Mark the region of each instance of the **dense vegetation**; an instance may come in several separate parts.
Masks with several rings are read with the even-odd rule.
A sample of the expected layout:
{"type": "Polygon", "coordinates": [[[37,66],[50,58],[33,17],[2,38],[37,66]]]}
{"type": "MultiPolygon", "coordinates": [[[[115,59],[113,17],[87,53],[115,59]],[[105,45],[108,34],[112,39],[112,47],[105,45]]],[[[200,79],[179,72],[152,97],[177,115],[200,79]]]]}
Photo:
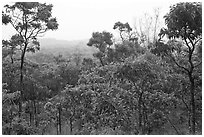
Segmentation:
{"type": "Polygon", "coordinates": [[[109,32],[93,32],[91,37],[86,45],[95,49],[93,55],[87,56],[78,53],[67,55],[69,56],[42,53],[36,53],[40,48],[40,44],[38,40],[38,36],[50,30],[56,30],[58,26],[57,20],[51,16],[52,5],[43,4],[36,2],[18,2],[13,5],[6,5],[2,13],[2,24],[6,25],[11,24],[16,30],[16,34],[9,40],[2,40],[2,134],[19,134],[57,134],[104,135],[109,134],[113,135],[170,134],[202,134],[202,51],[202,7],[201,3],[178,3],[170,7],[170,11],[164,17],[167,28],[162,28],[159,34],[154,33],[152,41],[143,32],[140,36],[128,23],[116,22],[112,28],[119,32],[120,40],[114,41],[114,36],[109,32]]]}

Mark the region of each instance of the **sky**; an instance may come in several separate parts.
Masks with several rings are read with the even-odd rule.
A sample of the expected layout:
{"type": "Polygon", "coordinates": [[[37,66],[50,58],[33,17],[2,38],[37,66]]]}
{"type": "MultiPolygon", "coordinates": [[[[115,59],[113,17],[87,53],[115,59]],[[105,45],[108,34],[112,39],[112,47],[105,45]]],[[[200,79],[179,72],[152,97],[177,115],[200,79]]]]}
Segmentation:
{"type": "MultiPolygon", "coordinates": [[[[128,22],[132,27],[138,19],[143,18],[145,13],[152,15],[155,8],[160,8],[160,18],[161,22],[160,23],[161,27],[164,26],[164,21],[163,17],[169,10],[169,6],[176,3],[183,1],[181,0],[65,0],[45,0],[43,1],[37,1],[42,3],[53,4],[53,9],[52,13],[53,17],[56,17],[59,24],[58,30],[54,31],[49,31],[43,36],[46,38],[53,38],[63,40],[75,40],[86,39],[90,38],[93,32],[100,31],[107,31],[112,33],[116,33],[116,30],[113,29],[114,24],[119,21],[123,23],[128,22]]],[[[9,26],[2,26],[2,39],[9,39],[16,32],[9,26]]],[[[3,0],[2,6],[10,2],[3,0]]]]}

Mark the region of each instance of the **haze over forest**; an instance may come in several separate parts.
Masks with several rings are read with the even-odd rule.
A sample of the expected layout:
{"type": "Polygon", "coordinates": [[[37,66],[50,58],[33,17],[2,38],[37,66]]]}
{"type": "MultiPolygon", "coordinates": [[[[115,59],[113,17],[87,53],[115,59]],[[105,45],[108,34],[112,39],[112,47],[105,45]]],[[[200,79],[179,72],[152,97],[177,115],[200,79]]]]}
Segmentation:
{"type": "MultiPolygon", "coordinates": [[[[53,31],[49,31],[45,34],[43,34],[43,38],[52,38],[60,40],[66,40],[70,41],[74,40],[89,39],[91,36],[92,32],[99,31],[107,31],[112,33],[116,36],[118,36],[117,31],[113,30],[113,26],[115,22],[120,21],[125,23],[128,22],[133,28],[135,24],[139,28],[139,20],[143,20],[142,25],[146,24],[144,16],[146,14],[149,16],[154,17],[154,9],[159,9],[159,16],[160,26],[164,26],[164,22],[163,17],[168,11],[170,5],[179,1],[177,0],[165,0],[167,1],[157,0],[152,1],[146,0],[140,1],[130,0],[126,1],[122,0],[105,0],[101,1],[89,0],[83,1],[85,0],[72,0],[59,2],[53,0],[49,0],[45,2],[48,4],[53,4],[53,8],[52,12],[53,16],[57,18],[59,25],[60,23],[58,30],[53,31]]],[[[1,30],[5,33],[2,33],[3,39],[9,39],[15,31],[9,23],[7,26],[3,26],[1,30]]],[[[8,4],[7,1],[3,1],[2,4],[8,4]]]]}
{"type": "Polygon", "coordinates": [[[52,2],[54,4],[37,2],[17,2],[5,3],[2,12],[3,37],[2,44],[2,135],[8,135],[202,135],[202,2],[195,2],[163,1],[159,3],[158,1],[114,0],[98,1],[94,0],[71,0],[66,3],[52,2]]]}

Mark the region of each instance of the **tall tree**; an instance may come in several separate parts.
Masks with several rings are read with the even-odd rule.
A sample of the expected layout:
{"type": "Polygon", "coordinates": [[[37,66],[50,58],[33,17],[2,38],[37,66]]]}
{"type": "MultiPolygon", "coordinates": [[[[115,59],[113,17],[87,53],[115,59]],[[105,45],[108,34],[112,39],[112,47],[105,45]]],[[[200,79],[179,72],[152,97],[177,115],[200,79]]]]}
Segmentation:
{"type": "Polygon", "coordinates": [[[202,5],[200,2],[196,2],[190,3],[191,2],[187,2],[183,3],[179,3],[174,5],[170,7],[170,11],[165,17],[164,15],[166,26],[167,24],[167,29],[161,29],[161,31],[159,35],[162,36],[167,35],[169,39],[180,39],[182,40],[184,44],[180,45],[174,42],[170,42],[166,45],[160,43],[160,48],[162,44],[169,51],[165,53],[169,55],[171,55],[170,56],[172,60],[177,66],[179,68],[188,76],[190,84],[190,99],[191,105],[190,109],[191,119],[191,129],[190,133],[195,135],[196,131],[196,119],[195,92],[195,76],[196,78],[195,73],[197,67],[202,64],[201,60],[198,60],[198,56],[196,53],[196,49],[200,44],[202,40],[202,5]]]}
{"type": "Polygon", "coordinates": [[[58,27],[57,19],[52,17],[52,7],[53,7],[50,3],[49,5],[36,2],[16,2],[15,4],[11,5],[6,5],[5,8],[5,12],[2,13],[3,20],[2,21],[3,24],[7,24],[10,23],[17,33],[16,37],[18,37],[19,41],[21,41],[20,45],[21,55],[20,75],[21,95],[21,100],[19,104],[19,116],[21,115],[22,107],[22,99],[24,90],[23,87],[23,81],[24,61],[26,52],[30,52],[28,51],[34,52],[39,49],[40,44],[39,43],[37,39],[37,36],[44,33],[49,30],[56,30],[58,27]]]}
{"type": "Polygon", "coordinates": [[[123,43],[125,40],[131,40],[132,33],[131,35],[131,33],[132,29],[129,24],[130,23],[124,23],[126,24],[119,22],[121,21],[117,22],[114,24],[113,30],[114,29],[118,29],[119,31],[120,36],[122,40],[123,43]]]}
{"type": "Polygon", "coordinates": [[[95,32],[93,33],[91,38],[90,38],[88,43],[86,44],[89,46],[93,46],[97,48],[98,50],[99,48],[99,52],[98,52],[95,54],[93,55],[96,57],[101,61],[99,62],[103,65],[102,66],[106,65],[104,63],[104,58],[106,54],[105,54],[110,47],[113,43],[112,38],[112,34],[108,32],[103,31],[102,33],[100,32],[95,32]]]}

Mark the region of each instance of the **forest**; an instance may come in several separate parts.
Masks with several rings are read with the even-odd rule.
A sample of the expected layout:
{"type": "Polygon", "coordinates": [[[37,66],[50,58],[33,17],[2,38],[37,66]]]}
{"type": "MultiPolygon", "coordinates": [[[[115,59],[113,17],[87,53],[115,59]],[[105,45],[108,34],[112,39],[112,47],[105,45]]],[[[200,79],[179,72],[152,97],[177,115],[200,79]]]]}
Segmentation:
{"type": "MultiPolygon", "coordinates": [[[[9,40],[3,39],[2,42],[2,134],[5,135],[202,135],[202,2],[180,2],[170,6],[169,10],[163,18],[165,22],[165,27],[160,28],[157,34],[156,29],[158,16],[154,16],[155,24],[151,26],[152,33],[147,33],[137,30],[128,23],[119,21],[113,24],[113,31],[118,32],[118,39],[110,32],[105,31],[99,32],[93,32],[91,36],[83,46],[86,47],[79,52],[73,53],[69,50],[63,54],[52,54],[56,49],[50,50],[49,54],[46,49],[41,52],[41,44],[39,37],[49,31],[56,31],[60,25],[57,21],[57,18],[52,16],[53,5],[44,3],[34,2],[17,2],[10,5],[5,5],[2,11],[2,25],[10,25],[14,28],[16,32],[9,40]]],[[[66,51],[65,47],[62,51],[66,51]]]]}

